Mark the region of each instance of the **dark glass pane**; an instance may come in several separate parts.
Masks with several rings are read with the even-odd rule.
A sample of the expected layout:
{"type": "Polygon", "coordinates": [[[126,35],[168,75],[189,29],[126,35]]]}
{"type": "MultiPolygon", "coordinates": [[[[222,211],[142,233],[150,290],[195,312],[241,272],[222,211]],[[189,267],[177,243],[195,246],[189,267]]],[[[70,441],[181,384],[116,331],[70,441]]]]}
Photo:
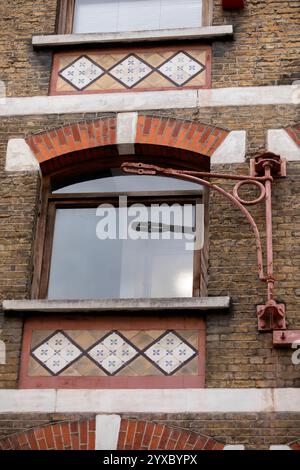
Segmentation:
{"type": "Polygon", "coordinates": [[[49,299],[79,299],[165,297],[191,297],[193,284],[193,250],[187,248],[187,243],[194,239],[195,211],[193,206],[186,204],[184,214],[180,205],[173,206],[170,214],[169,208],[159,206],[148,208],[137,209],[137,204],[128,209],[128,218],[126,208],[115,208],[111,206],[97,210],[96,208],[58,209],[56,215],[48,295],[49,299]]]}

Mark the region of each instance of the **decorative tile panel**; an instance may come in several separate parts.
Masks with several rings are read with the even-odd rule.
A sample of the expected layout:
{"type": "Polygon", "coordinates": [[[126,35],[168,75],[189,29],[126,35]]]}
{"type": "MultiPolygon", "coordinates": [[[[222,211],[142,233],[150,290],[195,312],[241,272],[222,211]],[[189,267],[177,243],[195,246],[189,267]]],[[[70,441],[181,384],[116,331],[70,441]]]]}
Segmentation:
{"type": "Polygon", "coordinates": [[[185,88],[210,88],[210,72],[211,52],[209,46],[192,46],[188,45],[181,48],[171,47],[124,48],[120,50],[113,49],[97,50],[91,50],[83,52],[62,52],[54,55],[50,94],[54,95],[65,94],[95,93],[129,91],[158,90],[185,88]]]}
{"type": "MultiPolygon", "coordinates": [[[[88,374],[99,375],[97,368],[101,371],[101,375],[112,376],[119,375],[125,367],[128,375],[134,376],[161,375],[172,375],[180,372],[183,367],[190,363],[190,368],[186,368],[185,373],[193,375],[197,373],[196,363],[191,363],[198,355],[198,330],[173,330],[155,330],[99,331],[99,338],[95,341],[95,334],[91,335],[88,331],[83,330],[56,331],[52,333],[38,344],[32,347],[29,371],[30,375],[69,375],[67,369],[72,368],[72,375],[86,375],[84,369],[88,369],[88,374]],[[42,374],[40,365],[45,369],[42,374]]],[[[35,334],[40,338],[41,332],[36,330],[35,334]]]]}
{"type": "Polygon", "coordinates": [[[30,317],[25,319],[19,379],[19,388],[47,388],[114,389],[119,388],[123,389],[134,388],[138,389],[157,388],[200,388],[204,386],[205,354],[205,324],[203,318],[197,314],[180,316],[162,312],[151,315],[122,315],[116,313],[98,316],[90,314],[74,317],[54,315],[50,317],[30,317]]]}

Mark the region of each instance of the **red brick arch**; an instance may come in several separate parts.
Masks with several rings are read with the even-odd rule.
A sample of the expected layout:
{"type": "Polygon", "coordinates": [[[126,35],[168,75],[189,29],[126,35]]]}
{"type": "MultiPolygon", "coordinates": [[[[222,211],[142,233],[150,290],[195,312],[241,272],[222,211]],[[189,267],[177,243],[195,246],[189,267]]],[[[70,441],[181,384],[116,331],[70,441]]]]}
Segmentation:
{"type": "MultiPolygon", "coordinates": [[[[118,122],[117,115],[89,121],[82,121],[29,136],[26,140],[40,164],[43,173],[48,173],[64,167],[74,163],[105,156],[118,157],[119,153],[117,137],[117,128],[118,122]]],[[[162,158],[169,155],[183,159],[188,157],[194,160],[196,167],[208,169],[210,157],[228,135],[229,131],[213,126],[193,121],[164,116],[146,115],[138,115],[136,127],[135,146],[137,154],[146,156],[159,154],[162,158]]]]}
{"type": "Polygon", "coordinates": [[[57,423],[37,428],[32,429],[16,434],[0,439],[0,450],[95,450],[95,419],[86,419],[77,421],[57,423]]]}
{"type": "Polygon", "coordinates": [[[118,450],[205,450],[224,450],[224,445],[209,437],[205,436],[179,428],[175,428],[164,424],[160,424],[147,421],[143,421],[122,419],[121,424],[118,445],[118,450]]]}
{"type": "MultiPolygon", "coordinates": [[[[175,450],[223,450],[224,445],[211,438],[179,428],[175,428],[164,424],[160,424],[142,420],[134,420],[122,419],[121,424],[117,449],[120,450],[175,450]]],[[[0,450],[95,450],[95,418],[90,419],[83,419],[75,421],[56,423],[32,429],[0,439],[0,450]]]]}

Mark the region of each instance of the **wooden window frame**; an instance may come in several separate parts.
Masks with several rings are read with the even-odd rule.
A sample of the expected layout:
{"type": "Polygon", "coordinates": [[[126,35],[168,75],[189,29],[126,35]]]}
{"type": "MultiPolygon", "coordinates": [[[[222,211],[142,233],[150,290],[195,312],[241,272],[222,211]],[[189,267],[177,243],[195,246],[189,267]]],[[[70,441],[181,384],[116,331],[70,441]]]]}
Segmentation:
{"type": "MultiPolygon", "coordinates": [[[[32,281],[31,298],[38,299],[47,299],[50,272],[56,208],[97,207],[103,202],[114,204],[117,206],[119,196],[124,193],[52,193],[51,186],[51,176],[45,176],[42,182],[40,206],[35,241],[33,261],[33,272],[32,281]]],[[[204,204],[204,247],[200,250],[194,250],[193,283],[193,297],[198,297],[206,295],[206,276],[208,260],[208,233],[207,192],[204,187],[204,192],[200,195],[198,191],[176,191],[175,195],[166,194],[166,192],[155,192],[151,195],[142,192],[130,193],[126,193],[129,205],[133,202],[142,202],[146,204],[167,202],[180,204],[187,203],[198,204],[204,204]]]]}
{"type": "MultiPolygon", "coordinates": [[[[59,2],[57,18],[57,34],[73,34],[73,25],[75,10],[75,4],[76,0],[60,0],[59,2]]],[[[202,5],[203,14],[202,15],[203,21],[201,26],[205,27],[211,25],[212,19],[212,0],[202,0],[203,4],[202,5]]],[[[101,33],[101,31],[98,32],[101,33]]]]}

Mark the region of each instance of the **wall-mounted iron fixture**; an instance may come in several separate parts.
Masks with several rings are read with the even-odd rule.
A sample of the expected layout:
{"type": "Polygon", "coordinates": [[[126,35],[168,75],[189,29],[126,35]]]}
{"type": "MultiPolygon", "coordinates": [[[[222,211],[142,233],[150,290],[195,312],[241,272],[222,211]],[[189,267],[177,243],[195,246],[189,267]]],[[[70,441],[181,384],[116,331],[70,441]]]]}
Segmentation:
{"type": "Polygon", "coordinates": [[[286,161],[279,156],[269,152],[256,157],[256,158],[250,162],[250,175],[241,175],[182,170],[170,168],[165,168],[142,163],[133,163],[129,162],[122,164],[123,172],[144,175],[164,175],[177,177],[206,186],[210,189],[216,191],[228,199],[234,205],[241,210],[247,219],[253,230],[256,242],[258,270],[259,279],[263,282],[267,284],[267,300],[265,305],[259,305],[257,308],[258,326],[259,331],[282,330],[286,329],[285,312],[285,305],[276,303],[273,293],[275,281],[273,270],[272,216],[272,183],[276,177],[286,177],[286,161]],[[265,201],[266,235],[266,274],[264,271],[261,237],[256,223],[246,206],[250,206],[258,204],[265,201]],[[244,185],[251,185],[257,187],[260,192],[259,196],[255,199],[249,201],[242,199],[239,195],[239,189],[244,185]],[[238,181],[234,187],[232,193],[225,190],[219,186],[208,181],[214,178],[238,181]]]}
{"type": "Polygon", "coordinates": [[[289,347],[293,347],[293,345],[300,345],[300,330],[288,330],[284,331],[274,331],[273,334],[273,342],[274,346],[280,347],[283,348],[289,347]]]}
{"type": "Polygon", "coordinates": [[[222,0],[222,3],[223,9],[243,9],[245,4],[245,1],[243,0],[222,0]]]}

